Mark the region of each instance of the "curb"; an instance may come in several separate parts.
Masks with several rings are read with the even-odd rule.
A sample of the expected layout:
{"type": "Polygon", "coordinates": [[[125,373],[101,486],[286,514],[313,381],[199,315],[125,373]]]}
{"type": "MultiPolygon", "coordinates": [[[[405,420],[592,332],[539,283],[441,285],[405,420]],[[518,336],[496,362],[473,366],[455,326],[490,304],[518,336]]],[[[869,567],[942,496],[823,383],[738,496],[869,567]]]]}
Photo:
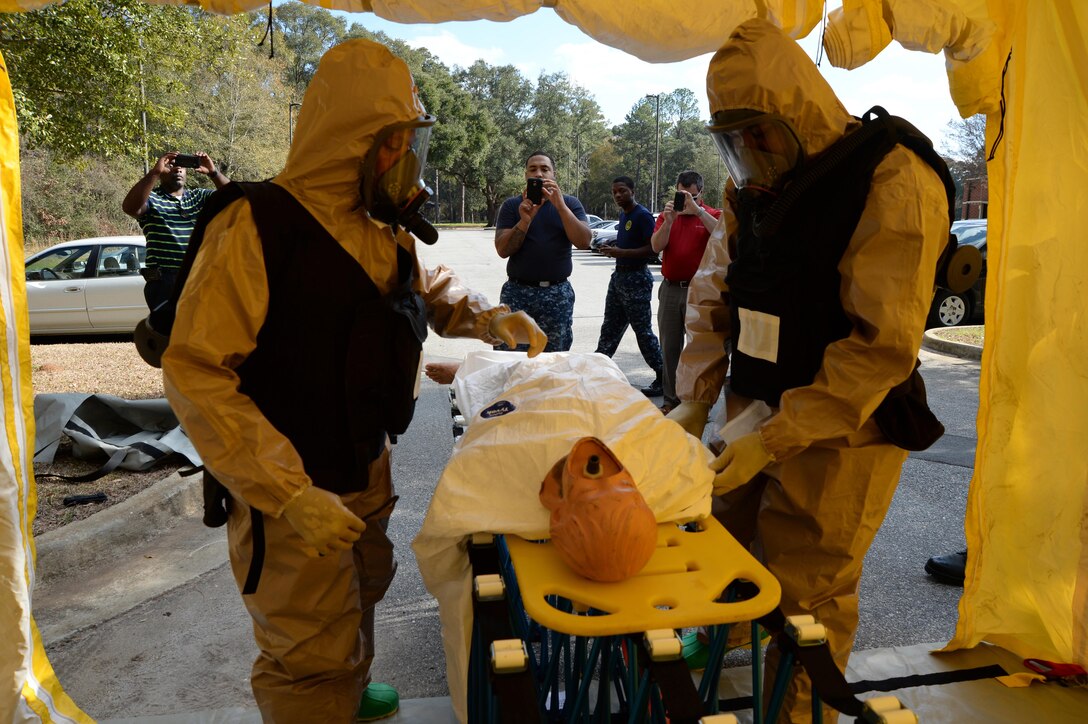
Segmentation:
{"type": "Polygon", "coordinates": [[[126,550],[160,535],[184,517],[202,516],[203,510],[202,475],[182,476],[175,472],[135,495],[91,516],[48,532],[35,538],[37,554],[37,574],[39,583],[45,583],[73,571],[86,570],[126,550]]]}
{"type": "Polygon", "coordinates": [[[943,339],[932,333],[934,330],[925,330],[922,342],[922,347],[930,351],[966,359],[980,361],[982,357],[982,346],[957,342],[943,339]]]}

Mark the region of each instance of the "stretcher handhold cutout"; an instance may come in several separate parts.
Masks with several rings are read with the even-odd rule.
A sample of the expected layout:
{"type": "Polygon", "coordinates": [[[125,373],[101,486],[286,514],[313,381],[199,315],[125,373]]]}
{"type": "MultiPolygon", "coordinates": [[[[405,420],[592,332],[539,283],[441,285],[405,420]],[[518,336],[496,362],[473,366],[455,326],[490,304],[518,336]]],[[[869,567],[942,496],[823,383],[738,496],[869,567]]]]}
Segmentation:
{"type": "Polygon", "coordinates": [[[555,610],[572,615],[585,616],[607,616],[611,614],[611,611],[594,607],[587,603],[574,599],[569,599],[564,597],[548,596],[546,599],[546,604],[555,610]]]}

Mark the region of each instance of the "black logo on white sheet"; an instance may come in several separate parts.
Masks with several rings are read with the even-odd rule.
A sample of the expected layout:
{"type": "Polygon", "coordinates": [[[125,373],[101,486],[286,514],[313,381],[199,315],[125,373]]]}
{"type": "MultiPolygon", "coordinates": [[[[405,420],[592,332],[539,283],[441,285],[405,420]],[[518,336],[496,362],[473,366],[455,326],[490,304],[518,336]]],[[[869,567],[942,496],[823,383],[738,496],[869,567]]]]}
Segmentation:
{"type": "Polygon", "coordinates": [[[505,400],[501,400],[494,403],[480,412],[480,416],[484,419],[490,419],[508,414],[516,410],[516,406],[512,403],[505,400]]]}

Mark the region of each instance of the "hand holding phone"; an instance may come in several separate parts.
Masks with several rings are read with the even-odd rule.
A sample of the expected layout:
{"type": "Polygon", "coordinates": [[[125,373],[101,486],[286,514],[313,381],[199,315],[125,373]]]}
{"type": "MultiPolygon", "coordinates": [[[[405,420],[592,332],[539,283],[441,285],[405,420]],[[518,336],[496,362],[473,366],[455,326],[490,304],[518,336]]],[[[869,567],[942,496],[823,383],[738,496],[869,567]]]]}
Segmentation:
{"type": "Polygon", "coordinates": [[[682,191],[677,191],[674,196],[673,205],[673,211],[677,213],[682,213],[684,209],[686,201],[685,195],[682,191]]]}
{"type": "Polygon", "coordinates": [[[535,205],[541,205],[543,201],[543,178],[528,178],[526,184],[526,197],[535,205]]]}
{"type": "Polygon", "coordinates": [[[201,163],[201,159],[197,155],[179,154],[173,158],[173,164],[175,167],[196,168],[200,167],[201,163]]]}

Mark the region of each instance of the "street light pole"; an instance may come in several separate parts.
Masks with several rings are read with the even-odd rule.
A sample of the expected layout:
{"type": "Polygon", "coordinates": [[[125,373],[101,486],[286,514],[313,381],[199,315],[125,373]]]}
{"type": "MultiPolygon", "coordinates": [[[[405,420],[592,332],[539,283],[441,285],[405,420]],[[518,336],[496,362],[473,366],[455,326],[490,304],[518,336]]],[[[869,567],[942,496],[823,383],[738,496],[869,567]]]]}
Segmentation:
{"type": "Polygon", "coordinates": [[[290,102],[289,105],[289,147],[293,142],[293,113],[295,108],[300,108],[302,103],[290,102]]]}
{"type": "Polygon", "coordinates": [[[656,95],[655,149],[654,197],[652,203],[652,212],[656,212],[656,204],[659,194],[659,176],[660,164],[659,160],[660,140],[660,94],[656,95]]]}
{"type": "Polygon", "coordinates": [[[651,205],[651,213],[656,213],[656,203],[658,199],[659,175],[659,158],[660,136],[660,94],[646,94],[646,98],[654,97],[655,101],[655,164],[654,175],[652,180],[651,205]]]}

